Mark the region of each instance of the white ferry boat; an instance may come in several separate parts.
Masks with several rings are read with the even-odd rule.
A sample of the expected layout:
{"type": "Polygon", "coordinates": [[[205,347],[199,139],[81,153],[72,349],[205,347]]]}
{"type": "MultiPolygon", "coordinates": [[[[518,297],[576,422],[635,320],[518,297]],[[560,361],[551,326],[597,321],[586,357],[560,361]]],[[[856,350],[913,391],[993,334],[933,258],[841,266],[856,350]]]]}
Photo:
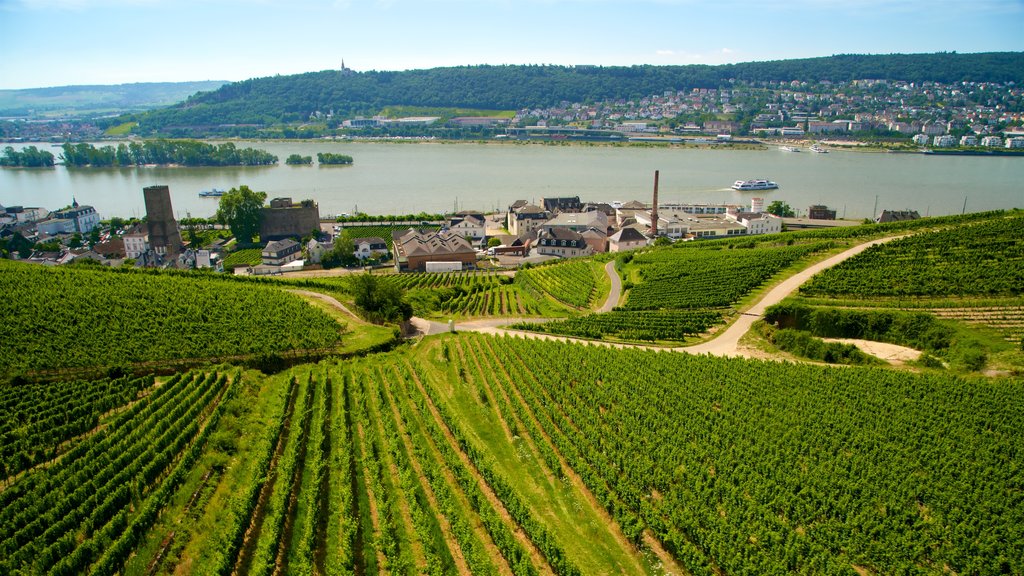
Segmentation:
{"type": "Polygon", "coordinates": [[[223,196],[226,192],[225,190],[221,190],[214,188],[210,190],[206,190],[200,191],[198,195],[201,197],[218,197],[223,196]]]}
{"type": "Polygon", "coordinates": [[[829,153],[829,150],[828,150],[816,143],[817,144],[814,144],[810,147],[810,151],[814,153],[829,153]]]}
{"type": "Polygon", "coordinates": [[[768,190],[777,189],[778,185],[773,181],[762,179],[752,180],[743,181],[739,180],[735,181],[731,188],[736,190],[743,191],[768,190]]]}
{"type": "Polygon", "coordinates": [[[800,148],[793,146],[780,146],[779,149],[783,151],[794,152],[800,152],[801,150],[800,148]]]}

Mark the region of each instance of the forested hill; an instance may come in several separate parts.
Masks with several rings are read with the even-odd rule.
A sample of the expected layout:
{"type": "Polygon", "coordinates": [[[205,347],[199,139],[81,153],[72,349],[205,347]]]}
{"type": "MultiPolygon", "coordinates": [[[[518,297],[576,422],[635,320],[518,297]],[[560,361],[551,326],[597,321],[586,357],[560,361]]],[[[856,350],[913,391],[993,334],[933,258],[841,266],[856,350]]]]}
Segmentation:
{"type": "Polygon", "coordinates": [[[1024,82],[1024,53],[985,53],[973,54],[939,53],[902,55],[839,55],[820,58],[718,65],[604,67],[600,66],[544,66],[536,65],[451,67],[397,72],[377,71],[357,73],[336,70],[255,79],[229,84],[211,92],[197,94],[185,102],[141,117],[140,129],[144,132],[176,125],[264,124],[304,120],[314,111],[333,111],[338,115],[373,114],[388,105],[514,110],[526,107],[554,105],[562,101],[581,102],[640,97],[672,90],[726,86],[731,80],[752,82],[773,81],[841,82],[856,79],[882,79],[915,82],[1024,82]]]}

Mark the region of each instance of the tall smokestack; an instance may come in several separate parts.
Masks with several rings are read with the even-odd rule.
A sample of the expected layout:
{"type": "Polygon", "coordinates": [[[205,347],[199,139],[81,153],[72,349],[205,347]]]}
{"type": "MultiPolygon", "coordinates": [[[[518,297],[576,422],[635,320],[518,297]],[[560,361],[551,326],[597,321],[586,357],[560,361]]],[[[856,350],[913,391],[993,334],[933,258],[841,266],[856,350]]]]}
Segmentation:
{"type": "Polygon", "coordinates": [[[658,197],[659,175],[659,171],[656,169],[654,176],[654,185],[651,216],[651,237],[657,237],[658,231],[658,197]]]}

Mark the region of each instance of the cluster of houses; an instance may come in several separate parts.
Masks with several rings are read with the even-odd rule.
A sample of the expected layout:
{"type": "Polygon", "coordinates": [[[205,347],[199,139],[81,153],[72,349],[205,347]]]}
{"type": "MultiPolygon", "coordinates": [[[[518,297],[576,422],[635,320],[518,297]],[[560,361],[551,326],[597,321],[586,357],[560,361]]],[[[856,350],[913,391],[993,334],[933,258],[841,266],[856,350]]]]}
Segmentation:
{"type": "MultiPolygon", "coordinates": [[[[504,224],[507,232],[488,236],[485,216],[480,212],[464,211],[451,216],[440,230],[422,230],[414,228],[393,232],[394,266],[397,272],[461,270],[474,267],[477,259],[484,256],[535,258],[567,258],[636,249],[651,244],[658,236],[674,240],[712,239],[782,232],[782,219],[763,211],[763,200],[755,199],[750,207],[721,204],[658,204],[656,211],[649,205],[635,201],[624,203],[585,203],[575,197],[543,198],[539,206],[520,199],[509,206],[504,224]],[[490,238],[497,238],[499,245],[487,247],[490,238]]],[[[826,210],[822,217],[835,216],[826,210]]]]}
{"type": "Polygon", "coordinates": [[[537,254],[567,257],[628,250],[649,244],[657,237],[666,237],[674,241],[774,233],[782,231],[782,219],[763,211],[763,200],[754,199],[750,207],[722,204],[658,204],[657,208],[637,201],[623,203],[582,203],[578,197],[564,198],[545,198],[539,207],[522,200],[512,203],[507,213],[507,228],[511,235],[502,239],[504,245],[510,247],[530,245],[537,254]]]}

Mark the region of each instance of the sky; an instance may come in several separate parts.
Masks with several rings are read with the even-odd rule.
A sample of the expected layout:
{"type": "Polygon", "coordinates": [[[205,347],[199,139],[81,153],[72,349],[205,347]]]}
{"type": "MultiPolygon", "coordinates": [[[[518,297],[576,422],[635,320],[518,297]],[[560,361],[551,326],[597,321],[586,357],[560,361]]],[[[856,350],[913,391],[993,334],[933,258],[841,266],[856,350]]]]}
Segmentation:
{"type": "Polygon", "coordinates": [[[1024,51],[1024,0],[309,0],[0,0],[0,89],[96,84],[244,79],[341,68],[342,61],[353,70],[399,70],[478,64],[636,65],[715,64],[825,56],[844,53],[873,54],[890,53],[1024,51]]]}

